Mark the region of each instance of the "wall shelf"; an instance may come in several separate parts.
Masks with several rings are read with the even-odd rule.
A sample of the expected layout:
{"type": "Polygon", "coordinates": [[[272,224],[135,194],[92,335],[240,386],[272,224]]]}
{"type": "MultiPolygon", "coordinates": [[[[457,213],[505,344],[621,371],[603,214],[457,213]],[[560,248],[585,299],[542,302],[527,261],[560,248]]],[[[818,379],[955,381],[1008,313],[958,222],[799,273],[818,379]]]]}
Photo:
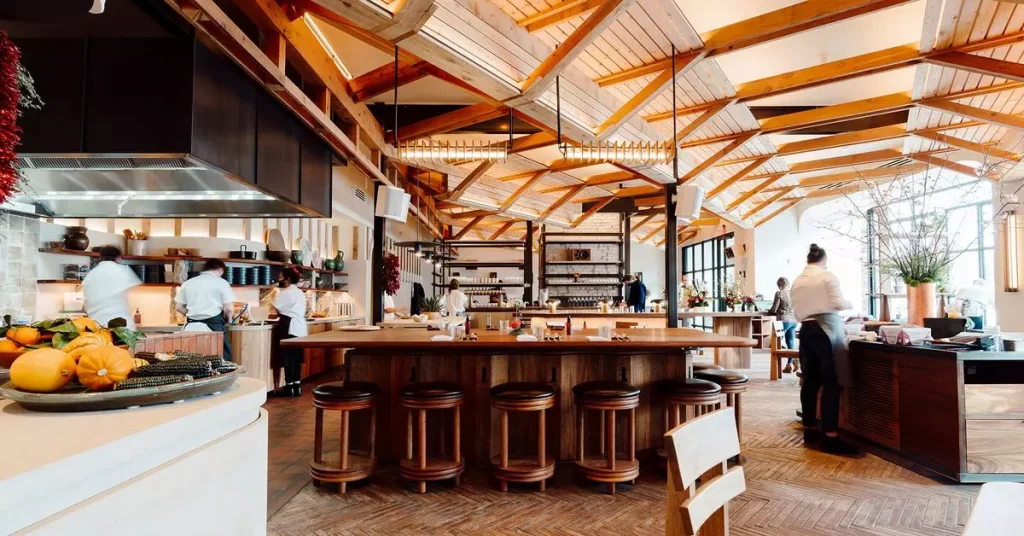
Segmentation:
{"type": "Polygon", "coordinates": [[[524,269],[525,263],[521,262],[495,262],[473,261],[452,261],[444,264],[448,267],[455,268],[515,268],[524,269]]]}
{"type": "MultiPolygon", "coordinates": [[[[64,284],[79,285],[83,282],[80,280],[37,280],[37,284],[43,285],[58,284],[64,284]]],[[[143,282],[138,286],[151,287],[167,287],[167,288],[180,286],[180,283],[149,283],[143,282]]],[[[271,288],[273,285],[229,285],[233,288],[250,289],[264,289],[271,288]]]]}
{"type": "MultiPolygon", "coordinates": [[[[228,264],[249,264],[279,266],[297,266],[300,270],[334,275],[347,276],[346,272],[312,268],[308,266],[300,265],[293,263],[273,261],[262,259],[241,259],[228,257],[218,259],[228,264]]],[[[148,255],[144,256],[122,255],[122,260],[131,260],[143,262],[160,262],[165,263],[179,261],[206,261],[211,257],[148,255]]],[[[81,251],[45,248],[39,248],[38,252],[51,254],[81,256],[90,257],[98,257],[100,253],[89,251],[81,251]]]]}
{"type": "Polygon", "coordinates": [[[624,264],[620,261],[546,261],[545,264],[552,265],[588,265],[592,266],[603,265],[619,265],[624,264]]]}
{"type": "MultiPolygon", "coordinates": [[[[464,283],[460,282],[460,288],[520,288],[525,287],[525,283],[464,283]]],[[[446,288],[449,286],[448,284],[434,283],[433,287],[446,288]]]]}

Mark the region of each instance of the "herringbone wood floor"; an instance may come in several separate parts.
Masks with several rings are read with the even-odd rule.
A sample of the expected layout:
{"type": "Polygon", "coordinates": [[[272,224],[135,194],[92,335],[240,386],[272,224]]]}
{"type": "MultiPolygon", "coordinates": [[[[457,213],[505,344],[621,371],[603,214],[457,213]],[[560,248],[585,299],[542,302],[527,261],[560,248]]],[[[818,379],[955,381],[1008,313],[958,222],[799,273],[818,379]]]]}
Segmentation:
{"type": "MultiPolygon", "coordinates": [[[[507,534],[576,535],[663,534],[664,521],[664,480],[651,470],[644,473],[634,487],[625,486],[614,496],[576,485],[569,478],[569,467],[560,468],[555,480],[544,494],[525,486],[504,494],[495,490],[481,471],[470,471],[459,489],[447,484],[434,484],[427,495],[415,494],[389,466],[379,471],[368,485],[351,488],[347,496],[313,486],[305,475],[311,445],[312,417],[309,399],[275,400],[267,405],[271,413],[271,477],[269,534],[274,535],[460,535],[507,534]]],[[[927,478],[874,456],[840,458],[804,448],[793,413],[798,404],[796,380],[792,375],[778,382],[768,382],[764,356],[756,356],[751,385],[744,401],[744,418],[748,447],[744,461],[748,490],[731,504],[731,527],[733,535],[960,535],[978,487],[953,485],[927,478]]]]}

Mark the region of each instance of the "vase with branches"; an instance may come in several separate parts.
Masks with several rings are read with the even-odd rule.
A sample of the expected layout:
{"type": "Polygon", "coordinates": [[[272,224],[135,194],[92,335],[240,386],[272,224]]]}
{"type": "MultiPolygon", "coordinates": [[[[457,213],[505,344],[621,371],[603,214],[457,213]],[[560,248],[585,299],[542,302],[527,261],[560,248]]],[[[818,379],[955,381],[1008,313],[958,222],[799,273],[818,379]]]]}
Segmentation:
{"type": "Polygon", "coordinates": [[[888,181],[862,181],[858,194],[844,193],[849,209],[837,212],[836,221],[822,224],[826,229],[876,251],[879,272],[906,284],[908,315],[910,322],[922,326],[923,318],[937,315],[936,283],[945,280],[952,264],[964,251],[976,245],[977,233],[970,237],[962,236],[965,220],[953,217],[953,208],[971,196],[980,186],[981,182],[930,164],[921,172],[898,174],[888,181]]]}
{"type": "Polygon", "coordinates": [[[684,287],[683,291],[684,303],[688,309],[703,309],[709,307],[710,291],[704,281],[697,281],[684,287]]]}

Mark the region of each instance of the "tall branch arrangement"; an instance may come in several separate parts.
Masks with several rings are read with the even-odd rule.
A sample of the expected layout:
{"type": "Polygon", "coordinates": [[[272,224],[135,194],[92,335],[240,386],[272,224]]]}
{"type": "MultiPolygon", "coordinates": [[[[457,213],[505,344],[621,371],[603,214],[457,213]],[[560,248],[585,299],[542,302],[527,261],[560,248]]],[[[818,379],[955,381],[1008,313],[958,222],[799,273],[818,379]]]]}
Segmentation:
{"type": "Polygon", "coordinates": [[[890,182],[875,182],[864,191],[846,195],[850,209],[842,214],[869,225],[871,233],[862,227],[850,228],[836,222],[827,222],[823,226],[831,231],[878,250],[881,269],[900,278],[908,285],[913,287],[943,280],[951,264],[977,241],[976,232],[966,245],[959,241],[965,221],[951,221],[950,209],[977,191],[982,181],[966,179],[942,168],[930,166],[925,172],[898,175],[890,182]],[[956,196],[941,196],[936,194],[955,188],[956,196]],[[865,193],[868,199],[852,196],[865,193]]]}

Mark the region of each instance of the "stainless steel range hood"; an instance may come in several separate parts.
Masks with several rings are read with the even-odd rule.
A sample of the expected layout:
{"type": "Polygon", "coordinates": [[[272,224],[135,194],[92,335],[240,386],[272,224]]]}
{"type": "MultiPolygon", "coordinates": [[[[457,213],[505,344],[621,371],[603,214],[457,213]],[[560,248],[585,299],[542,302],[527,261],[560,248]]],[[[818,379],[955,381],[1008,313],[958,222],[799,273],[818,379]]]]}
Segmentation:
{"type": "Polygon", "coordinates": [[[17,160],[25,179],[21,193],[14,198],[14,202],[34,205],[51,217],[83,218],[92,217],[157,218],[216,217],[309,217],[307,213],[296,206],[266,194],[191,155],[185,154],[139,155],[23,155],[17,160]]]}

